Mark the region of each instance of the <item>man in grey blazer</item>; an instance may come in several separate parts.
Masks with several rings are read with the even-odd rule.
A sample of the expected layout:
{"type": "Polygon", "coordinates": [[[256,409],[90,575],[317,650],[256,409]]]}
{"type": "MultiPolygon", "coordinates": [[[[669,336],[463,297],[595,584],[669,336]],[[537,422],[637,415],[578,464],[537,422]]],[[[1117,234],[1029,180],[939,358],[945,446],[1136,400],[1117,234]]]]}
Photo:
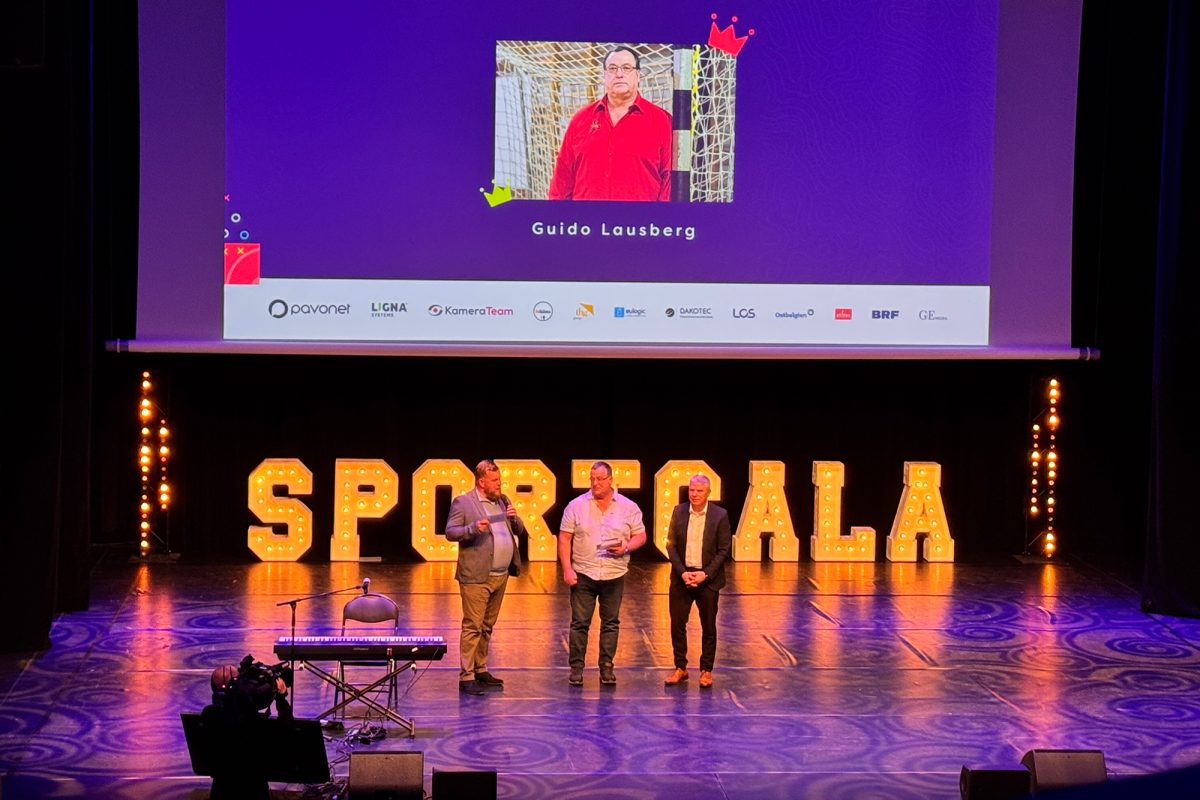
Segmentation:
{"type": "Polygon", "coordinates": [[[680,504],[674,509],[669,526],[666,549],[672,565],[669,589],[669,609],[675,670],[665,681],[665,685],[678,685],[688,680],[686,626],[693,602],[698,609],[702,631],[702,647],[700,659],[700,688],[712,688],[717,635],[716,620],[720,589],[725,585],[725,567],[731,553],[731,531],[727,511],[707,501],[712,486],[708,477],[698,473],[690,479],[688,489],[689,502],[680,504]]]}
{"type": "Polygon", "coordinates": [[[473,490],[457,497],[452,501],[445,530],[446,538],[459,544],[455,578],[459,581],[463,613],[460,641],[460,691],[473,695],[503,690],[503,681],[488,672],[487,658],[492,630],[498,618],[509,575],[519,575],[521,568],[518,535],[526,533],[524,527],[509,499],[501,493],[501,477],[499,469],[493,461],[483,460],[475,468],[476,484],[473,490]]]}

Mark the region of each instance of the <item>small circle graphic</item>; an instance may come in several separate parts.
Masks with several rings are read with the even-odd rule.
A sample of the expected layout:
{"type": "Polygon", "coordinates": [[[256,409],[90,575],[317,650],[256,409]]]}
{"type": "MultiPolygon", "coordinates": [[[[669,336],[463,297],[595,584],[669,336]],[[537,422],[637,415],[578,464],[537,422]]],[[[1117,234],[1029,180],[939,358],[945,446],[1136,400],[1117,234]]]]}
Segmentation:
{"type": "Polygon", "coordinates": [[[274,318],[279,319],[285,317],[288,313],[288,305],[285,300],[275,299],[268,306],[268,313],[274,318]]]}
{"type": "Polygon", "coordinates": [[[533,308],[533,314],[537,320],[543,322],[548,320],[554,315],[553,307],[548,301],[539,301],[533,308]]]}
{"type": "Polygon", "coordinates": [[[667,308],[665,313],[668,318],[671,318],[675,316],[675,308],[667,308]]]}

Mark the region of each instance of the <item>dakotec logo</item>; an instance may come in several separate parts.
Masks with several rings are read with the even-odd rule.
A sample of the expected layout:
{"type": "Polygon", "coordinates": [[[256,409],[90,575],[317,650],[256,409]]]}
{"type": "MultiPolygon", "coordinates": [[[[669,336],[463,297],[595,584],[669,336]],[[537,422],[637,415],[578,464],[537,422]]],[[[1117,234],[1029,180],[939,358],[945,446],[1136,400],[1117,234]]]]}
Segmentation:
{"type": "Polygon", "coordinates": [[[271,317],[278,319],[291,315],[308,316],[349,316],[351,306],[347,303],[343,304],[327,304],[323,303],[315,304],[306,303],[290,304],[286,301],[281,299],[274,299],[268,305],[268,312],[271,317]]]}
{"type": "Polygon", "coordinates": [[[577,320],[585,319],[594,317],[595,313],[595,307],[593,304],[585,303],[580,303],[575,310],[574,319],[577,320]]]}
{"type": "Polygon", "coordinates": [[[900,314],[899,310],[886,310],[876,309],[871,311],[871,318],[874,320],[894,320],[899,318],[900,314]]]}
{"type": "MultiPolygon", "coordinates": [[[[681,319],[689,318],[696,319],[712,319],[713,315],[711,307],[679,307],[676,312],[681,319]]],[[[668,316],[672,313],[669,311],[668,316]]]]}
{"type": "Polygon", "coordinates": [[[546,301],[539,301],[533,308],[533,316],[539,321],[543,322],[547,321],[553,316],[554,310],[552,305],[546,301]]]}
{"type": "Polygon", "coordinates": [[[731,313],[732,317],[736,319],[754,319],[756,316],[756,312],[754,308],[732,308],[731,313]]]}
{"type": "Polygon", "coordinates": [[[775,318],[780,319],[807,319],[815,316],[815,310],[811,308],[801,311],[779,311],[774,314],[775,318]]]}
{"type": "Polygon", "coordinates": [[[919,319],[923,321],[948,321],[948,315],[942,314],[933,309],[923,309],[918,312],[919,319]]]}
{"type": "Polygon", "coordinates": [[[666,317],[670,318],[674,317],[676,312],[674,308],[666,308],[665,313],[666,317]]]}
{"type": "Polygon", "coordinates": [[[614,307],[614,318],[643,318],[647,316],[645,308],[631,307],[614,307]]]}
{"type": "Polygon", "coordinates": [[[388,318],[397,316],[398,314],[407,313],[407,307],[405,302],[372,302],[370,305],[370,313],[372,318],[388,318]]]}
{"type": "Polygon", "coordinates": [[[834,313],[834,320],[851,320],[853,316],[853,312],[852,308],[835,308],[834,313]]]}
{"type": "Polygon", "coordinates": [[[515,312],[513,308],[502,308],[490,306],[466,307],[445,306],[435,304],[428,306],[428,312],[431,316],[472,317],[480,316],[489,317],[504,317],[513,316],[515,312]]]}

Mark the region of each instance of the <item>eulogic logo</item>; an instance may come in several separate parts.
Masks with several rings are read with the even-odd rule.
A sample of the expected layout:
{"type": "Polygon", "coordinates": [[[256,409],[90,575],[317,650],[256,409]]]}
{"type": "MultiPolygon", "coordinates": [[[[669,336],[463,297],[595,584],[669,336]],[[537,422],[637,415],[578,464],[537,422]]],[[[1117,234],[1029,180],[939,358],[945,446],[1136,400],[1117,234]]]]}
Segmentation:
{"type": "Polygon", "coordinates": [[[514,308],[506,308],[490,306],[465,307],[445,306],[438,304],[433,304],[428,307],[428,312],[431,316],[468,317],[505,317],[514,316],[515,312],[514,308]]]}
{"type": "Polygon", "coordinates": [[[370,307],[370,313],[372,318],[387,318],[394,317],[402,313],[407,313],[406,303],[402,302],[385,301],[383,302],[371,302],[370,307]]]}
{"type": "Polygon", "coordinates": [[[808,319],[815,316],[815,310],[811,308],[800,311],[778,311],[774,313],[774,317],[778,319],[808,319]]]}
{"type": "Polygon", "coordinates": [[[533,316],[539,321],[543,322],[547,321],[553,316],[554,310],[552,305],[546,301],[539,301],[533,308],[533,316]]]}
{"type": "Polygon", "coordinates": [[[736,319],[754,319],[756,316],[756,312],[754,308],[732,308],[731,313],[732,317],[736,319]]]}
{"type": "Polygon", "coordinates": [[[286,301],[281,299],[274,299],[268,305],[268,314],[275,319],[280,319],[290,315],[295,316],[345,316],[349,315],[351,307],[349,303],[337,304],[317,303],[319,304],[303,303],[290,304],[286,301]]]}
{"type": "MultiPolygon", "coordinates": [[[[619,319],[630,318],[643,318],[647,316],[645,307],[638,308],[632,307],[619,307],[614,307],[614,317],[619,319]]],[[[670,309],[668,315],[670,317],[670,309]]]]}

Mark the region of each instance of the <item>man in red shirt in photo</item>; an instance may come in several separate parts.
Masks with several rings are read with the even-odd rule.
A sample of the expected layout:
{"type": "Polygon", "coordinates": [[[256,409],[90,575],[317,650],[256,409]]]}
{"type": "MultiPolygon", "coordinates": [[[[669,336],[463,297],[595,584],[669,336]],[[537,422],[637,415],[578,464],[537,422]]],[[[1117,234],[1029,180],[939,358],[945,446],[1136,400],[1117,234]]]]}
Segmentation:
{"type": "Polygon", "coordinates": [[[603,61],[605,96],[600,101],[587,105],[574,115],[567,128],[557,160],[548,195],[549,200],[598,200],[667,201],[670,197],[672,124],[670,114],[639,95],[640,58],[632,48],[620,45],[609,52],[603,61]]]}

